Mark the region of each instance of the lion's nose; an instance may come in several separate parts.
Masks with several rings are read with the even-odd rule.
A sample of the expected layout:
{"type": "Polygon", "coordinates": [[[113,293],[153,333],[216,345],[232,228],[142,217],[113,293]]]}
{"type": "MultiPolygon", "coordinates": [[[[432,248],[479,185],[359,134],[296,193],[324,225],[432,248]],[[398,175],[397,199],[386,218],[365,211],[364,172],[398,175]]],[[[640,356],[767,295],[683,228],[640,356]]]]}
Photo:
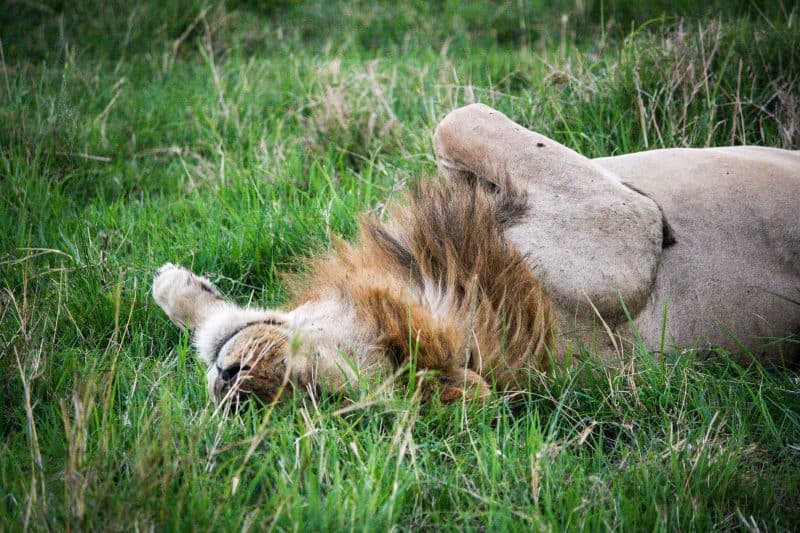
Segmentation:
{"type": "Polygon", "coordinates": [[[235,363],[223,369],[220,365],[217,365],[218,376],[221,380],[227,384],[229,384],[234,381],[235,381],[240,372],[249,370],[251,368],[248,365],[242,366],[238,363],[235,363]]]}
{"type": "Polygon", "coordinates": [[[241,370],[240,364],[236,363],[225,368],[217,367],[219,374],[223,381],[228,382],[233,381],[241,370]]]}
{"type": "Polygon", "coordinates": [[[214,395],[219,399],[224,398],[232,388],[237,388],[237,397],[242,391],[238,390],[239,382],[242,378],[242,373],[252,368],[246,365],[242,366],[237,362],[225,368],[218,364],[216,365],[217,375],[213,387],[214,395]]]}

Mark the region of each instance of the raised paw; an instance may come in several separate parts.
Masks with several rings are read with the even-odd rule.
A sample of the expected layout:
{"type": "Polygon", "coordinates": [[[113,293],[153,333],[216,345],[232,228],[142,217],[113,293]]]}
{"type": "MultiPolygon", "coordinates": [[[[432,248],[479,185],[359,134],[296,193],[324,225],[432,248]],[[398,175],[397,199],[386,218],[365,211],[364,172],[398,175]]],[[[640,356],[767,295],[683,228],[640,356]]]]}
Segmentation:
{"type": "Polygon", "coordinates": [[[198,325],[212,308],[223,301],[219,291],[210,281],[203,277],[197,275],[182,266],[166,263],[156,271],[153,282],[153,295],[155,300],[174,323],[181,327],[188,327],[193,328],[198,325]]]}

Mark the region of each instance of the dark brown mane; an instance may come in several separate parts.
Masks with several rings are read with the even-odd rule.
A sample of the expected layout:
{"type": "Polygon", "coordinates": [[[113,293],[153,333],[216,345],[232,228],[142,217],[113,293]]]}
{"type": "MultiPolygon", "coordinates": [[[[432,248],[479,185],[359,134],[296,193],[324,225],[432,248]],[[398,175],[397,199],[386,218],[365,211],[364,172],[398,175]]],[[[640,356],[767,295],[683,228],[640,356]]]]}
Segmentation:
{"type": "Polygon", "coordinates": [[[465,367],[503,387],[518,384],[524,371],[548,369],[548,350],[553,344],[555,321],[550,302],[519,252],[506,243],[503,232],[525,214],[527,207],[525,193],[507,186],[499,187],[472,179],[452,180],[420,180],[402,201],[390,207],[388,223],[366,216],[362,221],[358,244],[337,243],[335,251],[315,262],[304,292],[296,296],[294,303],[298,304],[332,289],[357,310],[360,317],[374,328],[378,344],[397,366],[404,364],[414,357],[418,367],[446,372],[465,367]]]}

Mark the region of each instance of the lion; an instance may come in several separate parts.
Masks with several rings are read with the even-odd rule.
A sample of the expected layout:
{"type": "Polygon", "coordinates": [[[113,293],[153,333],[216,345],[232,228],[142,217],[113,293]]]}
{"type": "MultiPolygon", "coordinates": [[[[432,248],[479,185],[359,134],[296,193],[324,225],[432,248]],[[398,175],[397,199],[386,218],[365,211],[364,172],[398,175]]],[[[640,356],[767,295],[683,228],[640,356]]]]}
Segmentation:
{"type": "Polygon", "coordinates": [[[768,364],[797,362],[800,344],[776,342],[800,331],[800,152],[760,147],[655,150],[591,160],[551,139],[522,127],[489,106],[474,104],[450,112],[435,129],[434,141],[439,177],[419,180],[402,200],[391,205],[387,221],[364,217],[355,243],[337,241],[329,254],[314,259],[305,278],[291,282],[291,302],[283,309],[242,308],[226,300],[209,280],[168,262],[157,271],[153,285],[154,298],[174,323],[190,330],[199,358],[208,365],[208,387],[213,398],[238,401],[248,397],[275,402],[284,390],[296,388],[315,394],[340,394],[368,380],[380,380],[408,368],[430,378],[419,383],[424,398],[437,397],[446,402],[487,398],[493,390],[518,390],[581,348],[609,363],[622,356],[629,341],[637,343],[659,358],[668,349],[718,347],[768,364]]]}

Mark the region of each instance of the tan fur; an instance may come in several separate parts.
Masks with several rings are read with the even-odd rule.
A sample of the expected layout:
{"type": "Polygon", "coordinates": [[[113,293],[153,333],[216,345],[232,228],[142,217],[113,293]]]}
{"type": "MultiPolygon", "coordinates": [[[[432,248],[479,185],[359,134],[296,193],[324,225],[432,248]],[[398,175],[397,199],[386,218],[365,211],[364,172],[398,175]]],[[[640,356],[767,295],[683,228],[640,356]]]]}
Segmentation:
{"type": "Polygon", "coordinates": [[[387,223],[365,216],[356,243],[336,242],[332,252],[313,261],[308,275],[289,283],[293,299],[285,311],[238,307],[224,300],[209,281],[171,263],[158,270],[153,287],[154,298],[178,326],[191,328],[199,357],[207,363],[209,388],[218,399],[252,394],[271,402],[288,386],[326,394],[344,391],[365,381],[382,379],[411,366],[436,379],[421,383],[425,397],[438,394],[443,401],[486,396],[491,387],[510,389],[524,387],[531,373],[545,371],[573,348],[584,347],[608,361],[620,352],[619,337],[638,338],[654,353],[663,347],[716,346],[750,353],[764,362],[790,362],[800,357],[800,346],[772,341],[800,331],[800,307],[795,303],[800,277],[800,152],[746,147],[693,150],[661,150],[591,160],[553,140],[526,129],[494,109],[478,104],[452,111],[438,126],[433,140],[442,177],[423,180],[390,209],[387,223]]]}
{"type": "Polygon", "coordinates": [[[317,262],[307,283],[311,293],[295,296],[295,306],[328,288],[335,290],[356,309],[360,319],[376,332],[375,341],[396,366],[407,364],[410,353],[416,354],[418,368],[448,372],[455,368],[468,368],[502,387],[519,386],[521,375],[533,369],[547,370],[549,362],[547,350],[553,340],[554,318],[549,301],[520,254],[504,240],[504,227],[514,223],[503,210],[524,209],[525,199],[520,191],[508,190],[502,195],[484,191],[476,182],[438,180],[422,180],[404,201],[390,208],[390,223],[385,225],[373,219],[363,219],[358,245],[340,243],[335,252],[317,262]],[[439,308],[426,297],[425,287],[432,288],[442,302],[439,308]]]}
{"type": "Polygon", "coordinates": [[[640,339],[649,350],[722,347],[746,360],[754,358],[766,364],[784,364],[800,360],[800,344],[776,340],[800,334],[800,306],[796,303],[800,286],[800,152],[773,148],[744,146],[696,149],[667,149],[591,159],[521,125],[483,104],[474,104],[450,112],[437,127],[433,141],[442,174],[454,180],[469,176],[476,180],[515,186],[527,192],[529,211],[520,223],[507,231],[506,237],[523,255],[554,304],[560,329],[558,353],[567,351],[570,345],[584,345],[606,361],[619,354],[620,338],[640,339]]]}
{"type": "MultiPolygon", "coordinates": [[[[263,324],[255,324],[242,334],[234,337],[224,351],[220,353],[220,366],[225,369],[235,365],[251,368],[245,372],[239,372],[237,383],[236,392],[253,393],[263,396],[267,396],[281,389],[289,383],[289,375],[287,367],[288,360],[285,356],[289,339],[274,327],[263,324]]],[[[214,382],[215,394],[219,397],[225,396],[229,389],[223,379],[219,379],[214,382]]]]}

